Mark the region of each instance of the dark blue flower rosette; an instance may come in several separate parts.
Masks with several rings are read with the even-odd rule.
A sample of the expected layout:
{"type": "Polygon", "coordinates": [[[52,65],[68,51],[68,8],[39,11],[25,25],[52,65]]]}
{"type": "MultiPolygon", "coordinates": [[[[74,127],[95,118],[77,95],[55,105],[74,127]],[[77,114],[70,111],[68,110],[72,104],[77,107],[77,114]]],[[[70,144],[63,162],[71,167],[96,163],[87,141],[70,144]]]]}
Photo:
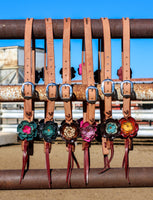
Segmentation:
{"type": "Polygon", "coordinates": [[[56,138],[58,134],[58,124],[53,121],[48,121],[45,123],[44,124],[44,120],[41,120],[39,124],[38,132],[39,136],[42,140],[43,137],[45,141],[49,143],[56,139],[56,138]]]}
{"type": "Polygon", "coordinates": [[[18,133],[17,133],[20,139],[23,140],[32,141],[36,136],[37,138],[37,126],[36,122],[32,121],[33,122],[29,122],[25,120],[23,121],[18,125],[17,130],[18,133]]]}

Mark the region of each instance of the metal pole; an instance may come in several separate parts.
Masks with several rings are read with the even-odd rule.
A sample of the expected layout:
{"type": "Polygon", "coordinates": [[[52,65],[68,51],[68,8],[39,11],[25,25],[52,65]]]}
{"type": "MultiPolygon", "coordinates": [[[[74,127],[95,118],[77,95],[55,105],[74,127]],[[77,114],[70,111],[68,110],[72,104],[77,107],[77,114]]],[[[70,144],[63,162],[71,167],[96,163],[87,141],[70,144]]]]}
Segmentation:
{"type": "MultiPolygon", "coordinates": [[[[51,170],[52,188],[52,189],[56,189],[79,188],[99,188],[134,187],[153,187],[153,168],[148,168],[144,167],[142,168],[130,168],[130,175],[129,173],[130,185],[128,182],[126,178],[125,177],[125,170],[122,168],[113,168],[101,174],[97,174],[99,173],[101,169],[93,168],[95,169],[90,169],[89,176],[89,184],[85,186],[84,179],[84,170],[82,169],[73,169],[71,179],[71,183],[70,187],[66,182],[66,169],[57,169],[51,170]]],[[[42,169],[37,169],[39,170],[29,170],[25,175],[23,180],[21,184],[19,184],[21,170],[1,170],[0,173],[0,189],[36,189],[47,189],[48,187],[48,181],[47,174],[46,170],[42,169]]]]}
{"type": "MultiPolygon", "coordinates": [[[[0,39],[24,39],[25,20],[0,20],[0,39]]],[[[153,19],[130,19],[130,27],[131,35],[130,33],[131,38],[153,38],[153,19]]],[[[71,38],[76,39],[83,38],[84,36],[84,32],[83,19],[72,19],[71,24],[71,38]]],[[[33,21],[33,38],[38,39],[44,39],[46,34],[45,27],[45,23],[43,19],[39,20],[38,19],[33,21]]],[[[122,20],[120,19],[110,19],[110,23],[111,35],[112,38],[122,38],[122,20]]],[[[53,26],[54,38],[57,39],[62,39],[63,35],[63,19],[53,19],[53,26]]],[[[91,20],[92,24],[92,33],[93,38],[101,38],[103,34],[101,19],[93,19],[91,20]]]]}
{"type": "MultiPolygon", "coordinates": [[[[24,100],[22,96],[21,95],[21,85],[10,85],[6,86],[2,85],[0,87],[0,102],[23,102],[24,100]]],[[[134,90],[135,94],[134,99],[137,100],[145,100],[143,101],[153,100],[153,84],[151,83],[147,83],[145,84],[134,84],[134,90]]],[[[73,87],[73,96],[72,101],[85,101],[86,99],[85,93],[87,86],[85,85],[78,84],[74,84],[73,87]]],[[[36,85],[35,88],[35,95],[34,100],[37,101],[47,101],[46,92],[46,87],[43,85],[36,85]]],[[[120,91],[120,84],[115,84],[116,94],[114,98],[114,100],[122,100],[123,98],[120,91]]],[[[104,100],[104,96],[101,90],[101,86],[99,83],[97,86],[99,93],[100,98],[104,100]]],[[[60,97],[59,99],[58,97],[57,101],[61,101],[60,97]]]]}

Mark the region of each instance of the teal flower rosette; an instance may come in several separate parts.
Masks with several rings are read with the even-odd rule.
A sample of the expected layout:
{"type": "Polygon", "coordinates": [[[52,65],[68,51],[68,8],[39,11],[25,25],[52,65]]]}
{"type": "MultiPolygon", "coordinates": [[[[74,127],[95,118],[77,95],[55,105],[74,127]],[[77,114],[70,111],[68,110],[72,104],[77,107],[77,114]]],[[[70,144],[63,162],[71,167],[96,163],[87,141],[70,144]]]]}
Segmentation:
{"type": "Polygon", "coordinates": [[[23,121],[18,125],[17,130],[18,133],[17,133],[20,139],[23,140],[32,141],[36,136],[37,138],[37,125],[34,121],[30,122],[29,122],[25,120],[23,121]]]}
{"type": "Polygon", "coordinates": [[[111,118],[112,119],[108,119],[102,124],[101,129],[101,135],[104,137],[111,139],[113,139],[119,136],[120,136],[120,125],[118,121],[119,120],[115,120],[111,118]]]}
{"type": "Polygon", "coordinates": [[[58,134],[58,130],[57,132],[58,127],[57,123],[56,123],[49,121],[45,123],[42,131],[42,135],[45,141],[49,143],[55,140],[58,134]]]}

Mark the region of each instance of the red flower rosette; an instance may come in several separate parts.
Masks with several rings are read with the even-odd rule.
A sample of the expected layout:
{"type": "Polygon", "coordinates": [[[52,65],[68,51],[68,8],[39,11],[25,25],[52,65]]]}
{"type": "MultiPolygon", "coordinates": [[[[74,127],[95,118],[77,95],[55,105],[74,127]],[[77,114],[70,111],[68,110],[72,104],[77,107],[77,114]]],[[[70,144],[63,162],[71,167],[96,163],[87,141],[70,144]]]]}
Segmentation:
{"type": "Polygon", "coordinates": [[[134,118],[130,117],[126,118],[128,119],[124,118],[120,119],[119,122],[121,126],[121,136],[124,138],[132,138],[136,136],[139,129],[138,125],[135,120],[134,118]]]}

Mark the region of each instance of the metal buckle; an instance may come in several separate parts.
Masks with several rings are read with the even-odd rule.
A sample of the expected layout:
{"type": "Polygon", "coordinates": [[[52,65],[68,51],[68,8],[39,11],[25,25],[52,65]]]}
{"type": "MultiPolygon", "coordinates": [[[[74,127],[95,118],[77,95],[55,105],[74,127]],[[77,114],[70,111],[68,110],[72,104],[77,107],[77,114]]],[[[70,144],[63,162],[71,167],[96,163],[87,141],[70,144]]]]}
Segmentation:
{"type": "Polygon", "coordinates": [[[133,90],[133,82],[132,82],[129,80],[124,80],[121,84],[121,89],[120,87],[121,91],[121,95],[126,98],[127,98],[131,97],[133,90]],[[131,84],[131,94],[129,95],[124,95],[123,88],[123,87],[125,83],[131,84]]]}
{"type": "Polygon", "coordinates": [[[72,97],[73,92],[72,87],[70,84],[62,84],[60,87],[59,92],[60,98],[65,101],[69,101],[72,97]],[[64,87],[69,87],[70,91],[70,97],[68,98],[64,98],[62,95],[62,88],[64,87]]]}
{"type": "Polygon", "coordinates": [[[21,93],[23,98],[26,99],[32,99],[32,98],[34,95],[35,89],[34,88],[34,84],[31,82],[25,82],[22,84],[21,93]],[[25,84],[26,85],[31,85],[32,87],[32,92],[31,96],[25,96],[24,91],[25,84]]]}
{"type": "Polygon", "coordinates": [[[102,93],[106,96],[112,96],[115,90],[115,85],[113,81],[114,80],[108,79],[104,79],[106,80],[102,81],[101,86],[102,93]],[[111,82],[112,86],[112,90],[111,93],[105,93],[104,88],[105,81],[106,82],[111,82]]]}
{"type": "Polygon", "coordinates": [[[96,103],[96,102],[98,98],[98,89],[94,86],[89,86],[86,90],[86,98],[87,102],[92,103],[90,104],[96,103]],[[94,100],[89,100],[89,89],[93,89],[92,90],[94,89],[96,92],[96,99],[94,100]]]}
{"type": "Polygon", "coordinates": [[[52,101],[57,99],[58,95],[58,88],[56,83],[49,83],[46,88],[46,95],[49,100],[53,100],[52,101]],[[54,97],[49,97],[49,88],[50,86],[54,87],[55,85],[56,89],[56,96],[54,97]]]}

